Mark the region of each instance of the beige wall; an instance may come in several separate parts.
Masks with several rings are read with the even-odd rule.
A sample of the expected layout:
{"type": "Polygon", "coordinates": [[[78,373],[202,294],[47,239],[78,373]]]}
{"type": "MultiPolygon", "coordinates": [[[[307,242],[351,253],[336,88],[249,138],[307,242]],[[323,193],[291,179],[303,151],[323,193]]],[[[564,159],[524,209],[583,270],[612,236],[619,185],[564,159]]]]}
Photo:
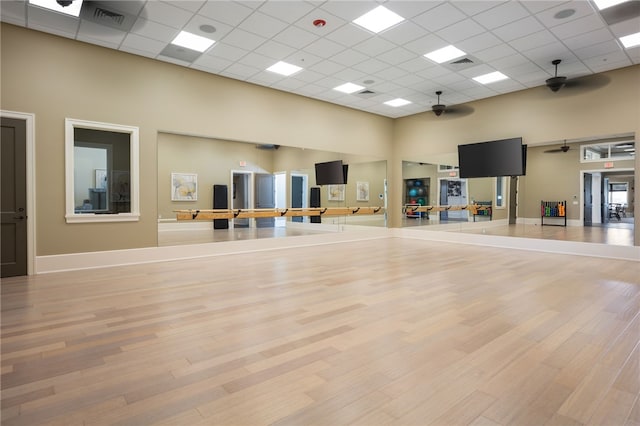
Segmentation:
{"type": "Polygon", "coordinates": [[[362,112],[161,62],[1,23],[1,109],[31,113],[36,116],[36,228],[38,256],[68,253],[157,246],[158,193],[157,137],[160,131],[242,141],[270,143],[354,154],[365,152],[383,159],[390,157],[393,123],[392,119],[362,112]],[[140,127],[140,221],[127,223],[81,224],[65,224],[64,139],[64,120],[68,118],[136,126],[140,127]]]}

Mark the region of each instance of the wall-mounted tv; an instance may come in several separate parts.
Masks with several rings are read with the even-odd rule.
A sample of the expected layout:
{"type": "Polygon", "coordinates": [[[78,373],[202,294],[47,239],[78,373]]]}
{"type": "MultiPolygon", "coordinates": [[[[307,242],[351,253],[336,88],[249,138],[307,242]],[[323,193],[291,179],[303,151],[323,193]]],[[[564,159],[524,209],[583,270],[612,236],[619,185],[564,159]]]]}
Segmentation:
{"type": "Polygon", "coordinates": [[[337,161],[324,162],[315,164],[316,184],[318,185],[341,184],[347,184],[348,165],[342,163],[342,160],[335,160],[337,161]]]}
{"type": "Polygon", "coordinates": [[[526,166],[526,145],[522,145],[522,138],[507,139],[462,145],[458,145],[458,154],[460,174],[461,178],[489,177],[508,176],[520,176],[525,174],[526,166]]]}

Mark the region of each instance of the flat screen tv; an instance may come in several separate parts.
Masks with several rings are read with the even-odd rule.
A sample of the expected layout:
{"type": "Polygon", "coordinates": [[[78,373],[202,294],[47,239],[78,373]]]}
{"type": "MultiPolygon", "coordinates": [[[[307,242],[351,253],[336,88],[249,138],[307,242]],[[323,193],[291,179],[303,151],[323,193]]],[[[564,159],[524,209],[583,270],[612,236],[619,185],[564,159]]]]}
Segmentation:
{"type": "Polygon", "coordinates": [[[526,146],[522,144],[522,138],[507,139],[462,145],[458,145],[458,153],[460,176],[462,178],[488,177],[509,176],[520,176],[525,174],[526,158],[526,146]]]}
{"type": "Polygon", "coordinates": [[[343,164],[341,160],[335,160],[337,161],[324,162],[315,164],[316,184],[318,185],[341,184],[346,184],[347,182],[348,165],[343,164]]]}

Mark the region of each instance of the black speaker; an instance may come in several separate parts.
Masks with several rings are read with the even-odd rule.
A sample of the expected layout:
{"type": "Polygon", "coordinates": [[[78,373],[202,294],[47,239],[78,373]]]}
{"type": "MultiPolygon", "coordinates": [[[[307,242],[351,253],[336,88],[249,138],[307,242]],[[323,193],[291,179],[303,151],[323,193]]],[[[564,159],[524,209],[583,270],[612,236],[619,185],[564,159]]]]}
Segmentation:
{"type": "MultiPolygon", "coordinates": [[[[213,185],[213,209],[228,209],[228,189],[227,185],[213,185]]],[[[214,219],[214,229],[228,229],[229,227],[228,219],[214,219]]]]}
{"type": "MultiPolygon", "coordinates": [[[[311,187],[310,190],[310,208],[317,208],[321,207],[320,187],[311,187]]],[[[310,223],[321,223],[321,216],[310,216],[310,223]]]]}

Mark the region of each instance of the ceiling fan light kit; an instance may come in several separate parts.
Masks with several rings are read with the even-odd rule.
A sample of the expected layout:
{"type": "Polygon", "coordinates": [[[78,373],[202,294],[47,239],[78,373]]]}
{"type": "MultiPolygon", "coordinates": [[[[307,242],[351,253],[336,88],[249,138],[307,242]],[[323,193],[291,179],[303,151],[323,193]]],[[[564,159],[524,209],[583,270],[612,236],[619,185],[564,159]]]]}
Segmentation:
{"type": "Polygon", "coordinates": [[[558,66],[561,62],[561,59],[556,59],[551,62],[555,67],[555,73],[554,77],[552,77],[546,80],[546,84],[552,92],[556,92],[563,87],[566,83],[567,77],[563,76],[558,76],[558,66]]]}

